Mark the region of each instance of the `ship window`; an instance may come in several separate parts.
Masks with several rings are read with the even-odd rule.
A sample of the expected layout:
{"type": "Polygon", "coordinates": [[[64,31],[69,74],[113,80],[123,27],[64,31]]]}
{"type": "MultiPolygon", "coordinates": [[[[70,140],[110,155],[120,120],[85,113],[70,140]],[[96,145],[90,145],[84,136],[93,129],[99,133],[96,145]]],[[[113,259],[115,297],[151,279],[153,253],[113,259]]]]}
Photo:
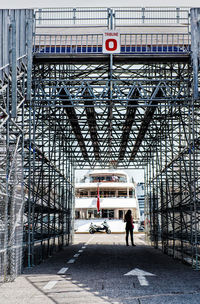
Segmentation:
{"type": "Polygon", "coordinates": [[[80,219],[80,211],[75,211],[75,219],[80,219]]]}
{"type": "Polygon", "coordinates": [[[86,191],[80,191],[80,197],[83,197],[88,196],[88,192],[86,191]]]}
{"type": "Polygon", "coordinates": [[[123,210],[120,210],[118,211],[119,215],[119,219],[123,219],[124,218],[124,214],[123,210]]]}
{"type": "Polygon", "coordinates": [[[118,191],[118,196],[121,197],[127,197],[127,192],[125,191],[118,191]]]}
{"type": "Polygon", "coordinates": [[[105,197],[115,197],[115,191],[101,191],[100,194],[105,197]]]}
{"type": "Polygon", "coordinates": [[[96,182],[94,183],[103,182],[127,182],[127,180],[126,176],[110,175],[106,176],[91,176],[90,178],[90,182],[96,182]]]}
{"type": "Polygon", "coordinates": [[[95,218],[99,218],[99,214],[98,214],[96,209],[88,209],[88,218],[90,219],[95,218]]]}
{"type": "Polygon", "coordinates": [[[127,181],[126,177],[122,176],[120,177],[119,178],[119,182],[127,182],[127,181]]]}
{"type": "Polygon", "coordinates": [[[114,175],[112,177],[112,181],[114,182],[118,182],[119,181],[119,177],[114,175]]]}
{"type": "Polygon", "coordinates": [[[114,210],[112,210],[102,209],[102,218],[114,218],[114,210]]]}
{"type": "Polygon", "coordinates": [[[90,177],[90,182],[99,182],[98,177],[90,177]]]}
{"type": "Polygon", "coordinates": [[[135,190],[129,190],[129,196],[134,197],[135,197],[135,190]]]}
{"type": "Polygon", "coordinates": [[[92,191],[91,194],[92,197],[97,197],[97,191],[92,191]]]}

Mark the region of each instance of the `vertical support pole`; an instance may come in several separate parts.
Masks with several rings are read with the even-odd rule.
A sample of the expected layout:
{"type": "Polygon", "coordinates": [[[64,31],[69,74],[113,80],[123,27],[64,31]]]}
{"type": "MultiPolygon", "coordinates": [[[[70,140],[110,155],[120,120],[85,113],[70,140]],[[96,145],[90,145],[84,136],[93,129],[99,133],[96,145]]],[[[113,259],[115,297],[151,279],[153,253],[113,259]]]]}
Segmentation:
{"type": "MultiPolygon", "coordinates": [[[[19,273],[21,273],[22,272],[23,262],[23,224],[24,204],[25,202],[25,182],[24,184],[25,179],[24,164],[25,164],[24,159],[25,154],[24,147],[24,141],[25,137],[24,135],[25,131],[24,122],[25,122],[24,118],[25,118],[24,112],[25,106],[23,102],[22,109],[22,117],[21,121],[22,137],[21,143],[22,155],[22,169],[21,184],[21,188],[22,206],[23,204],[22,210],[23,214],[22,212],[21,227],[21,241],[20,260],[20,268],[19,273]]],[[[23,83],[23,96],[25,96],[26,92],[25,82],[25,78],[24,76],[23,83]]],[[[25,29],[24,30],[25,32],[25,29]]],[[[25,49],[25,46],[24,47],[25,49]]]]}
{"type": "Polygon", "coordinates": [[[27,41],[27,93],[26,95],[27,103],[29,106],[29,183],[28,204],[28,267],[31,267],[31,215],[31,203],[32,205],[31,199],[32,199],[31,195],[31,191],[30,189],[32,188],[31,181],[32,168],[31,166],[32,160],[31,153],[32,155],[31,148],[32,128],[32,104],[31,97],[32,77],[32,43],[33,29],[33,25],[32,12],[29,12],[29,14],[27,24],[27,29],[26,33],[27,41]]]}
{"type": "Polygon", "coordinates": [[[39,17],[38,15],[38,22],[40,26],[42,22],[42,9],[39,9],[39,15],[38,13],[39,17]]]}
{"type": "Polygon", "coordinates": [[[45,151],[44,146],[45,141],[44,140],[45,133],[44,132],[45,128],[44,127],[44,121],[43,117],[45,116],[45,112],[44,107],[42,107],[41,112],[41,120],[42,127],[41,125],[42,135],[41,133],[42,138],[41,141],[42,157],[41,172],[42,170],[41,183],[41,216],[40,220],[41,232],[41,260],[43,261],[45,256],[45,252],[44,248],[45,244],[44,237],[44,215],[43,217],[44,209],[44,198],[45,190],[44,192],[45,184],[45,173],[44,175],[45,168],[44,155],[45,151]]]}
{"type": "Polygon", "coordinates": [[[177,22],[179,25],[180,21],[180,8],[176,8],[176,16],[177,22]]]}
{"type": "MultiPolygon", "coordinates": [[[[111,163],[112,147],[112,120],[113,116],[112,109],[113,105],[112,100],[113,82],[112,80],[113,62],[113,54],[110,54],[110,58],[109,75],[109,101],[110,103],[108,109],[108,125],[109,123],[108,132],[108,141],[109,139],[108,146],[108,151],[110,159],[110,163],[111,163]]],[[[113,12],[111,8],[110,11],[109,9],[110,13],[109,15],[110,17],[110,22],[109,29],[112,30],[113,30],[113,12]]]]}
{"type": "Polygon", "coordinates": [[[148,165],[149,169],[148,171],[149,175],[148,175],[149,191],[149,222],[150,220],[149,233],[151,242],[151,246],[153,244],[153,240],[152,242],[154,236],[153,235],[153,209],[152,205],[153,207],[152,200],[152,192],[151,175],[151,152],[150,150],[149,156],[149,160],[148,165]]]}
{"type": "Polygon", "coordinates": [[[113,12],[111,8],[110,13],[110,30],[113,30],[113,12]]]}
{"type": "Polygon", "coordinates": [[[193,208],[193,219],[194,231],[193,242],[194,246],[193,251],[193,266],[196,270],[200,270],[199,255],[199,251],[198,232],[198,227],[199,223],[198,216],[199,213],[197,203],[198,205],[198,171],[197,166],[198,168],[197,162],[198,164],[197,155],[197,149],[195,146],[195,130],[196,132],[195,128],[195,121],[194,100],[193,98],[192,107],[192,117],[191,115],[192,121],[192,156],[193,176],[193,181],[192,185],[193,189],[192,188],[193,198],[192,197],[193,201],[192,200],[193,208]]]}
{"type": "Polygon", "coordinates": [[[108,143],[109,153],[110,161],[112,161],[112,128],[113,110],[113,100],[112,102],[113,94],[113,83],[112,79],[113,63],[113,54],[110,54],[110,59],[109,76],[109,84],[110,82],[109,91],[109,104],[110,102],[108,109],[108,119],[109,123],[108,134],[108,138],[109,142],[108,143]]]}
{"type": "Polygon", "coordinates": [[[76,8],[73,8],[73,23],[75,26],[76,22],[76,8]]]}
{"type": "MultiPolygon", "coordinates": [[[[165,141],[164,145],[165,157],[165,168],[166,166],[165,175],[165,188],[164,186],[165,196],[164,213],[164,219],[165,225],[164,223],[165,229],[165,237],[164,252],[168,254],[168,236],[169,238],[168,229],[168,221],[169,213],[168,202],[169,198],[168,187],[169,178],[168,180],[168,170],[169,170],[167,166],[168,162],[168,146],[167,139],[169,132],[168,126],[166,124],[165,127],[165,141]]],[[[166,107],[165,108],[165,120],[169,119],[167,115],[168,115],[166,107]]]]}
{"type": "MultiPolygon", "coordinates": [[[[6,196],[5,200],[5,204],[4,217],[5,217],[4,221],[5,225],[4,242],[4,281],[6,281],[9,273],[8,264],[9,266],[8,258],[9,254],[8,249],[9,229],[9,221],[8,213],[9,199],[9,195],[6,196]]],[[[10,142],[9,138],[10,120],[9,118],[6,123],[6,168],[6,191],[7,195],[9,193],[9,183],[8,178],[9,174],[10,162],[10,155],[9,150],[10,142]]],[[[9,105],[10,101],[9,92],[9,85],[6,91],[7,102],[6,107],[6,112],[9,113],[9,105]]]]}
{"type": "MultiPolygon", "coordinates": [[[[61,166],[62,162],[61,164],[62,153],[61,149],[62,145],[61,138],[61,134],[58,139],[59,148],[58,149],[58,153],[57,153],[59,156],[58,164],[59,170],[58,182],[59,186],[59,209],[63,210],[62,209],[62,203],[63,205],[62,198],[62,182],[63,176],[61,176],[61,171],[62,173],[61,166]]],[[[61,245],[60,242],[60,237],[61,236],[57,235],[58,243],[58,248],[61,249],[60,246],[61,245]]],[[[57,225],[59,225],[59,229],[60,229],[61,219],[61,214],[59,214],[59,218],[58,220],[59,224],[57,225]]],[[[61,110],[59,107],[58,111],[59,115],[59,120],[60,118],[60,114],[61,110]]],[[[57,125],[55,128],[55,133],[56,131],[56,129],[57,125]]]]}
{"type": "Polygon", "coordinates": [[[200,8],[192,8],[191,11],[191,47],[192,55],[191,53],[192,58],[193,70],[193,93],[194,99],[198,99],[198,78],[199,66],[199,62],[200,42],[200,8]]]}
{"type": "Polygon", "coordinates": [[[194,126],[195,128],[194,121],[194,105],[197,99],[199,99],[199,80],[198,82],[200,47],[200,8],[191,8],[191,47],[192,53],[193,75],[193,97],[192,104],[190,108],[189,119],[189,124],[190,128],[189,132],[190,148],[190,188],[191,204],[190,202],[191,216],[191,235],[192,255],[192,259],[195,264],[195,268],[198,269],[198,252],[197,245],[198,241],[197,236],[197,208],[196,204],[197,200],[196,195],[196,183],[197,185],[196,176],[196,160],[195,162],[196,154],[194,140],[195,135],[194,126]],[[194,170],[191,173],[191,167],[194,170]]]}
{"type": "Polygon", "coordinates": [[[71,195],[72,205],[72,211],[73,209],[72,216],[72,232],[71,241],[73,244],[74,240],[74,232],[75,216],[75,171],[72,158],[71,159],[71,178],[70,178],[72,185],[72,191],[71,195]]]}
{"type": "Polygon", "coordinates": [[[11,65],[12,69],[11,73],[12,77],[12,99],[11,116],[12,118],[16,118],[17,113],[17,63],[16,44],[16,21],[14,18],[14,13],[12,10],[11,21],[11,65]]]}
{"type": "MultiPolygon", "coordinates": [[[[175,257],[175,192],[176,188],[175,186],[176,180],[174,168],[175,167],[175,163],[172,164],[171,173],[171,192],[172,190],[171,197],[171,204],[172,212],[171,216],[172,220],[172,226],[173,242],[171,246],[172,246],[173,254],[174,259],[175,257]]],[[[174,117],[173,113],[175,110],[172,106],[171,111],[171,156],[172,162],[174,159],[174,148],[176,144],[175,140],[174,139],[175,137],[174,130],[176,127],[174,124],[174,117]]],[[[181,192],[181,189],[180,190],[181,192]]]]}
{"type": "Polygon", "coordinates": [[[145,21],[145,9],[146,8],[142,7],[142,22],[144,25],[145,21]]]}
{"type": "MultiPolygon", "coordinates": [[[[180,189],[179,202],[180,221],[180,239],[181,255],[181,259],[183,262],[183,236],[183,227],[184,223],[183,208],[182,204],[183,196],[183,192],[185,189],[183,188],[182,163],[182,158],[180,157],[178,162],[179,180],[180,189]]],[[[181,147],[183,144],[181,134],[182,136],[181,123],[182,118],[181,115],[181,106],[179,106],[179,124],[178,128],[179,148],[179,155],[181,152],[181,147]]]]}

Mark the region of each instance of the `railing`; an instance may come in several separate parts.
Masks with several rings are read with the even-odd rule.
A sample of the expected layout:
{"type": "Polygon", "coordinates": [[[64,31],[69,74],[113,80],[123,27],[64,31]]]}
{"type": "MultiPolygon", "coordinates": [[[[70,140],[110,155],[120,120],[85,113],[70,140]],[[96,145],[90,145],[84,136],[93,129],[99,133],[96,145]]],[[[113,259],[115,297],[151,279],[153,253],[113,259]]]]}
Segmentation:
{"type": "MultiPolygon", "coordinates": [[[[183,33],[175,33],[177,34],[169,33],[132,33],[130,34],[120,34],[121,49],[121,53],[127,53],[134,54],[147,53],[151,54],[156,53],[166,53],[164,54],[175,53],[188,54],[190,51],[190,35],[183,33]]],[[[78,54],[90,53],[95,54],[102,54],[103,34],[92,34],[70,35],[62,35],[36,34],[34,40],[33,53],[69,54],[73,53],[78,54]]]]}
{"type": "Polygon", "coordinates": [[[36,27],[45,27],[43,26],[53,27],[60,26],[58,27],[73,26],[93,26],[91,27],[99,26],[108,27],[109,17],[109,9],[105,8],[55,8],[49,9],[39,9],[35,11],[36,27]]]}
{"type": "Polygon", "coordinates": [[[88,27],[97,27],[99,26],[108,28],[112,23],[112,28],[115,27],[128,26],[132,26],[140,24],[142,25],[155,24],[163,25],[172,24],[182,24],[186,25],[189,24],[189,7],[156,7],[128,7],[126,8],[61,8],[41,9],[37,9],[35,12],[36,27],[71,27],[75,26],[88,27]]]}
{"type": "Polygon", "coordinates": [[[188,53],[190,49],[190,42],[188,34],[158,33],[151,33],[145,34],[138,33],[134,34],[120,34],[121,46],[121,52],[124,53],[188,53]]]}
{"type": "Polygon", "coordinates": [[[34,41],[34,45],[33,52],[36,53],[102,53],[103,34],[99,34],[65,35],[44,35],[40,34],[42,35],[36,35],[34,41]]]}
{"type": "Polygon", "coordinates": [[[143,8],[137,7],[132,7],[128,8],[115,8],[114,11],[114,23],[115,27],[125,26],[129,26],[137,24],[145,25],[152,24],[157,24],[162,25],[171,24],[175,25],[176,24],[188,24],[189,22],[189,8],[164,7],[157,8],[153,7],[141,7],[143,8]]]}

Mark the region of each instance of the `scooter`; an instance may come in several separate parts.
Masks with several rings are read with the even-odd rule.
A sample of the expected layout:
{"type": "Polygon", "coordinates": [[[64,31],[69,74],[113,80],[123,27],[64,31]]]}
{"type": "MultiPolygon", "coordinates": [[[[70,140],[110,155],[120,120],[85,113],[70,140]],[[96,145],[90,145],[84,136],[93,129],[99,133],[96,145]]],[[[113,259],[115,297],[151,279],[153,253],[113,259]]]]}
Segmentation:
{"type": "Polygon", "coordinates": [[[94,234],[96,232],[101,232],[105,231],[108,234],[112,233],[111,232],[110,228],[106,220],[100,225],[101,226],[96,225],[91,222],[89,229],[89,233],[94,234]]]}

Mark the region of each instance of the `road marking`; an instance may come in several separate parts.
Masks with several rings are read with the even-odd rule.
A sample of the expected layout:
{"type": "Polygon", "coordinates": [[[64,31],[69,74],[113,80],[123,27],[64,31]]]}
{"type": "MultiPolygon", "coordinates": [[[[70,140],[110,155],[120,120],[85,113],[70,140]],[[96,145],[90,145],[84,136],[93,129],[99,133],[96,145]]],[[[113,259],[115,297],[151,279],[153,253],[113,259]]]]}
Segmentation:
{"type": "Polygon", "coordinates": [[[84,244],[87,245],[93,240],[95,236],[93,236],[84,244]]]}
{"type": "Polygon", "coordinates": [[[75,262],[75,259],[71,259],[66,263],[71,264],[75,262]]]}
{"type": "Polygon", "coordinates": [[[85,246],[80,247],[83,249],[84,249],[87,247],[85,246]]]}
{"type": "Polygon", "coordinates": [[[67,268],[62,268],[56,273],[59,274],[63,274],[69,269],[67,268]]]}
{"type": "Polygon", "coordinates": [[[149,284],[146,278],[144,277],[147,276],[155,276],[154,274],[141,270],[137,268],[134,269],[129,272],[123,275],[131,276],[130,275],[139,277],[138,278],[138,280],[141,286],[148,286],[149,284]]]}
{"type": "Polygon", "coordinates": [[[146,245],[147,243],[141,240],[138,241],[137,239],[137,245],[146,245]]]}
{"type": "Polygon", "coordinates": [[[77,251],[80,253],[81,253],[84,251],[82,250],[77,251]]]}
{"type": "Polygon", "coordinates": [[[52,288],[56,285],[58,281],[51,281],[47,283],[43,288],[44,290],[48,290],[52,288]]]}
{"type": "Polygon", "coordinates": [[[80,254],[75,254],[76,255],[72,256],[76,258],[80,256],[80,254]]]}
{"type": "Polygon", "coordinates": [[[141,286],[148,286],[149,284],[147,280],[144,276],[138,276],[138,279],[141,286]]]}

